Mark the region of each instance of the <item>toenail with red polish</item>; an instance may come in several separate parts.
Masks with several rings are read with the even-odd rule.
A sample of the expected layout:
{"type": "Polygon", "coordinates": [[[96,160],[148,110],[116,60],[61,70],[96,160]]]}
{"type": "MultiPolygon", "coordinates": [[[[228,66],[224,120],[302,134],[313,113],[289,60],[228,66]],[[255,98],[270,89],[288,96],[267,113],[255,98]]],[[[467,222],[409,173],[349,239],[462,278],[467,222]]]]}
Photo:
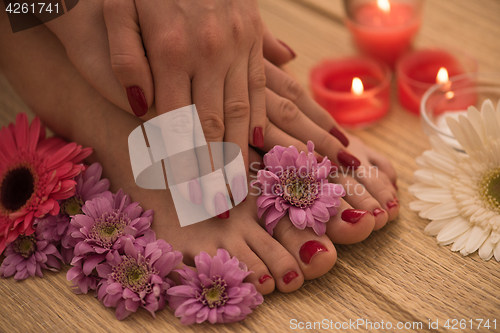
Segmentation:
{"type": "Polygon", "coordinates": [[[398,206],[398,204],[394,201],[391,201],[387,202],[387,206],[390,210],[391,209],[398,206]]]}
{"type": "Polygon", "coordinates": [[[346,147],[349,145],[349,141],[348,139],[337,127],[333,127],[330,131],[329,133],[340,141],[341,144],[346,147]]]}
{"type": "Polygon", "coordinates": [[[349,209],[347,209],[342,212],[341,217],[343,221],[354,224],[358,222],[365,214],[369,213],[369,212],[361,210],[349,209]]]}
{"type": "Polygon", "coordinates": [[[289,284],[292,280],[299,276],[297,272],[293,271],[289,271],[283,278],[283,280],[285,284],[289,284]]]}
{"type": "Polygon", "coordinates": [[[318,253],[321,252],[327,252],[328,250],[323,244],[317,241],[313,240],[307,242],[303,244],[299,251],[300,257],[302,261],[306,264],[309,264],[314,256],[318,253]]]}
{"type": "Polygon", "coordinates": [[[225,219],[229,218],[229,210],[225,195],[220,192],[215,196],[214,200],[215,212],[218,218],[225,219]]]}
{"type": "Polygon", "coordinates": [[[361,165],[361,163],[357,158],[350,154],[345,151],[341,150],[337,155],[337,158],[340,163],[347,167],[351,167],[355,170],[359,168],[361,165]]]}
{"type": "Polygon", "coordinates": [[[374,209],[373,214],[375,217],[385,212],[384,211],[384,210],[379,208],[375,208],[377,209],[374,209]]]}
{"type": "Polygon", "coordinates": [[[266,281],[270,279],[272,279],[272,277],[266,274],[264,275],[262,275],[259,279],[259,283],[262,284],[266,281]]]}

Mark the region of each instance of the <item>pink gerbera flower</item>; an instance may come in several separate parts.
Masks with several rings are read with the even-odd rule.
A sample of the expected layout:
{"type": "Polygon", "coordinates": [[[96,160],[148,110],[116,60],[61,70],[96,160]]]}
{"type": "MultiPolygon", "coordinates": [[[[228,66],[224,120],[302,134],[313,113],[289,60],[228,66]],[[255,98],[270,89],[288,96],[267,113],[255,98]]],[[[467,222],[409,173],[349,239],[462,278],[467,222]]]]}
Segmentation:
{"type": "Polygon", "coordinates": [[[66,199],[74,195],[76,182],[72,179],[82,171],[84,167],[78,163],[91,154],[91,148],[82,149],[82,147],[74,143],[68,144],[59,138],[45,139],[45,128],[41,126],[39,118],[35,118],[30,127],[26,115],[21,113],[17,115],[15,124],[4,127],[0,130],[0,254],[5,249],[6,245],[13,241],[21,234],[32,235],[35,230],[33,226],[34,218],[41,218],[48,214],[53,215],[58,214],[60,209],[58,201],[66,199]]]}
{"type": "Polygon", "coordinates": [[[45,240],[38,235],[33,234],[28,236],[19,234],[18,238],[9,244],[5,252],[5,258],[0,268],[0,277],[9,277],[13,275],[15,280],[22,280],[35,275],[43,278],[42,269],[48,269],[53,271],[57,271],[61,268],[58,259],[62,259],[54,244],[45,240]]]}
{"type": "Polygon", "coordinates": [[[307,145],[308,149],[307,155],[303,152],[299,153],[294,146],[287,147],[276,146],[264,156],[265,169],[258,172],[256,181],[252,183],[260,187],[263,193],[257,200],[259,218],[266,212],[266,230],[272,235],[275,227],[281,218],[288,212],[291,221],[298,228],[312,227],[316,234],[323,235],[326,230],[326,223],[336,212],[341,203],[339,198],[345,195],[345,190],[341,185],[328,183],[328,177],[331,167],[331,163],[326,156],[322,162],[318,163],[313,153],[314,145],[310,140],[307,145]]]}
{"type": "Polygon", "coordinates": [[[98,298],[106,307],[116,307],[116,317],[120,320],[124,319],[131,313],[142,307],[151,313],[155,318],[155,312],[164,308],[167,295],[166,291],[175,283],[166,277],[182,260],[182,253],[173,250],[169,244],[162,240],[151,242],[144,246],[137,241],[134,245],[131,239],[126,239],[124,247],[124,254],[120,255],[116,252],[108,252],[106,262],[96,267],[101,281],[98,287],[98,298]]]}
{"type": "Polygon", "coordinates": [[[235,257],[231,258],[228,252],[223,249],[219,249],[213,259],[205,251],[195,257],[197,272],[187,267],[181,270],[176,270],[180,275],[182,285],[172,287],[167,292],[170,296],[169,305],[175,312],[175,316],[181,317],[181,323],[187,325],[195,323],[201,323],[207,320],[211,323],[228,323],[243,320],[255,308],[264,301],[261,294],[257,292],[255,286],[250,283],[243,283],[243,281],[251,272],[247,271],[247,267],[235,257]]]}

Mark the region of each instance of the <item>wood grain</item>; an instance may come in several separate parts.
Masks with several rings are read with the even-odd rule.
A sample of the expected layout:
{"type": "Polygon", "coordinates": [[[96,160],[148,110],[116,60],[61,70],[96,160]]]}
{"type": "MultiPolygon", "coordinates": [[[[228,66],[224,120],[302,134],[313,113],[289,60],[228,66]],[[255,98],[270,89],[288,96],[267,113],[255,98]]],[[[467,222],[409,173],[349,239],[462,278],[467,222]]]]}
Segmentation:
{"type": "MultiPolygon", "coordinates": [[[[290,330],[290,320],[317,322],[326,319],[335,322],[347,322],[362,319],[374,322],[422,322],[425,329],[429,320],[439,319],[440,331],[445,331],[443,325],[446,319],[497,319],[497,330],[500,330],[500,265],[494,259],[484,263],[476,254],[465,257],[437,245],[435,239],[422,233],[428,222],[420,218],[407,207],[413,199],[407,190],[416,169],[415,158],[430,146],[422,130],[419,118],[404,111],[393,96],[390,113],[383,121],[367,129],[354,132],[372,147],[389,157],[397,170],[399,178],[399,192],[402,208],[397,219],[359,244],[338,247],[338,262],[330,272],[321,278],[306,282],[299,290],[290,294],[275,292],[265,297],[265,302],[245,321],[230,325],[200,325],[183,327],[168,308],[158,314],[156,320],[142,310],[122,322],[115,320],[113,310],[104,307],[91,295],[77,296],[72,293],[65,278],[66,269],[59,273],[45,272],[44,279],[34,278],[22,282],[6,279],[0,280],[0,332],[116,332],[172,332],[176,331],[197,332],[278,332],[290,330]]],[[[341,1],[325,0],[260,0],[262,16],[272,31],[294,49],[299,56],[291,65],[301,83],[307,87],[310,68],[323,58],[355,54],[348,31],[343,25],[343,12],[341,1]]],[[[415,42],[415,47],[438,46],[465,49],[478,59],[481,71],[500,72],[500,0],[430,0],[425,3],[423,26],[415,42]]],[[[0,126],[12,122],[17,112],[31,113],[11,89],[4,77],[0,77],[0,126]]]]}

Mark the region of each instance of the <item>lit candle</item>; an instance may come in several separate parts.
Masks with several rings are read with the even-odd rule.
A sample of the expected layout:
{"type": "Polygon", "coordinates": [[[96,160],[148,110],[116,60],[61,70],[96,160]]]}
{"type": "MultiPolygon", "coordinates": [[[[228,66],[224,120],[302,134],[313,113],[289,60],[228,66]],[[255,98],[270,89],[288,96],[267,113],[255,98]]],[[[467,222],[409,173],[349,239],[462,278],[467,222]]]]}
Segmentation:
{"type": "Polygon", "coordinates": [[[421,0],[408,0],[404,1],[396,0],[391,1],[387,0],[368,1],[364,0],[343,0],[347,14],[346,24],[352,34],[353,39],[360,50],[362,52],[385,62],[392,67],[397,59],[405,52],[409,49],[414,36],[420,28],[421,22],[421,0]]]}
{"type": "Polygon", "coordinates": [[[441,67],[438,71],[437,75],[436,76],[436,82],[439,83],[444,84],[448,82],[449,82],[449,77],[448,72],[445,67],[441,67]]]}
{"type": "Polygon", "coordinates": [[[387,66],[372,59],[361,57],[352,57],[339,59],[325,60],[311,70],[311,88],[315,98],[336,120],[340,125],[357,128],[369,125],[379,120],[387,114],[390,105],[389,101],[390,71],[387,66]]]}
{"type": "MultiPolygon", "coordinates": [[[[449,88],[450,83],[449,78],[448,72],[445,67],[441,67],[438,72],[436,78],[436,83],[441,84],[443,84],[443,88],[449,88]]],[[[454,92],[452,91],[447,91],[445,95],[447,99],[450,99],[454,97],[454,92]]]]}
{"type": "Polygon", "coordinates": [[[491,73],[467,73],[460,75],[447,78],[445,71],[441,71],[435,79],[440,82],[434,85],[426,91],[422,98],[421,107],[422,124],[425,132],[429,135],[439,135],[448,145],[460,151],[462,148],[453,136],[447,124],[446,118],[451,117],[458,120],[459,116],[467,114],[468,107],[474,106],[480,109],[480,104],[487,98],[496,101],[500,98],[500,75],[491,73]]]}
{"type": "Polygon", "coordinates": [[[397,84],[399,103],[406,109],[418,115],[420,108],[420,102],[424,93],[433,85],[437,83],[443,84],[441,91],[447,90],[445,96],[449,101],[446,103],[458,103],[457,106],[466,101],[457,100],[453,91],[449,90],[449,78],[465,73],[477,72],[477,62],[469,56],[456,51],[452,53],[444,50],[436,49],[422,49],[406,55],[398,61],[396,68],[397,70],[397,84]]]}
{"type": "Polygon", "coordinates": [[[354,95],[359,96],[364,92],[364,87],[361,80],[357,77],[356,77],[352,79],[351,91],[354,95]]]}

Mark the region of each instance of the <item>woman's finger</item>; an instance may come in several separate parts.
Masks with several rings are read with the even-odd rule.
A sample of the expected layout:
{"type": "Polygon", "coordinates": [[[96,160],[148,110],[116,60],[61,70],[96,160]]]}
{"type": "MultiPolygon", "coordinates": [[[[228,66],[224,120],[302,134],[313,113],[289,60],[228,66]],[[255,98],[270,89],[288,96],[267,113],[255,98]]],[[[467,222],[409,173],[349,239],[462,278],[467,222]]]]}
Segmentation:
{"type": "MultiPolygon", "coordinates": [[[[303,151],[308,152],[307,144],[304,143],[296,138],[291,136],[283,131],[274,124],[268,119],[265,130],[264,134],[265,138],[264,150],[267,151],[271,150],[274,146],[279,145],[284,147],[295,146],[299,152],[303,151]]],[[[320,158],[319,154],[315,153],[316,157],[320,158]]]]}
{"type": "Polygon", "coordinates": [[[340,141],[336,139],[306,116],[302,112],[296,105],[289,100],[278,95],[271,90],[267,89],[266,99],[267,113],[271,122],[288,134],[304,143],[310,141],[314,142],[316,151],[321,154],[328,157],[336,163],[356,170],[362,163],[355,157],[342,145],[340,141]]]}
{"type": "Polygon", "coordinates": [[[248,68],[248,89],[250,104],[250,128],[248,142],[255,147],[262,148],[264,144],[263,130],[266,119],[266,104],[265,100],[266,92],[266,81],[262,56],[262,46],[260,43],[253,46],[251,51],[248,68]]]}
{"type": "Polygon", "coordinates": [[[324,130],[328,132],[346,147],[349,145],[349,141],[343,130],[339,127],[329,113],[325,110],[311,98],[298,82],[273,64],[265,60],[265,67],[267,82],[267,87],[278,95],[283,97],[289,100],[299,108],[307,117],[324,130]]]}
{"type": "MultiPolygon", "coordinates": [[[[210,215],[225,219],[229,217],[229,209],[232,207],[229,198],[224,175],[224,148],[223,143],[225,127],[225,116],[224,112],[225,104],[224,98],[225,94],[224,75],[220,73],[223,69],[211,68],[207,66],[198,70],[192,80],[192,90],[193,102],[196,106],[199,116],[204,135],[209,147],[208,156],[210,163],[206,163],[207,159],[205,156],[198,154],[198,163],[201,176],[201,185],[203,192],[203,200],[206,210],[210,215]]],[[[239,127],[248,130],[248,122],[245,128],[243,124],[239,127]]],[[[247,137],[245,133],[245,141],[247,137]]]]}
{"type": "Polygon", "coordinates": [[[133,0],[104,0],[104,16],[108,33],[111,64],[113,71],[127,93],[128,100],[133,111],[137,117],[141,117],[145,115],[153,102],[154,96],[153,80],[148,60],[145,55],[136,9],[133,0]]]}
{"type": "Polygon", "coordinates": [[[265,24],[263,26],[263,54],[266,59],[276,66],[280,66],[287,63],[295,58],[296,56],[295,52],[286,44],[280,40],[275,37],[265,24]]]}
{"type": "MultiPolygon", "coordinates": [[[[195,149],[195,136],[199,130],[196,126],[197,116],[194,112],[173,113],[167,117],[167,121],[161,123],[166,149],[169,156],[178,156],[174,163],[170,163],[173,176],[181,194],[185,199],[199,205],[203,204],[203,195],[199,179],[200,175],[198,159],[195,149]]],[[[192,104],[191,89],[191,79],[187,70],[179,65],[180,58],[162,56],[159,52],[151,55],[151,67],[154,73],[159,73],[154,76],[155,100],[157,110],[160,115],[174,111],[192,104]]],[[[200,142],[199,146],[204,146],[207,142],[200,142]]]]}
{"type": "MultiPolygon", "coordinates": [[[[225,133],[224,142],[236,144],[241,150],[244,161],[240,168],[236,168],[228,167],[226,175],[231,188],[233,199],[237,205],[247,196],[246,173],[248,169],[248,143],[251,105],[249,99],[249,82],[248,59],[243,59],[230,68],[225,80],[224,97],[224,109],[225,133]]],[[[225,165],[229,165],[234,159],[234,154],[229,154],[226,152],[224,156],[225,160],[225,165]]],[[[265,118],[264,101],[258,101],[261,105],[258,107],[254,105],[258,113],[264,113],[265,118]]],[[[263,143],[262,129],[259,140],[263,143]]],[[[257,95],[253,98],[259,100],[257,95]]]]}

